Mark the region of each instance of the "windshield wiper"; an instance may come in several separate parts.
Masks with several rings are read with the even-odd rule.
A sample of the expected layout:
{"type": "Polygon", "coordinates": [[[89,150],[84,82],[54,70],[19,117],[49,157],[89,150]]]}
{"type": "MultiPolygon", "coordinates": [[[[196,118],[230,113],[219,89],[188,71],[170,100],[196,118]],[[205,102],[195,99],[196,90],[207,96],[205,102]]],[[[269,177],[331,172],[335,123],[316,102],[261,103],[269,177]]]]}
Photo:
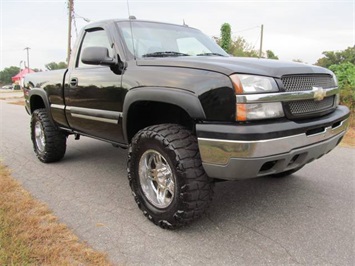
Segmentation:
{"type": "Polygon", "coordinates": [[[143,57],[166,57],[183,56],[189,56],[188,54],[172,51],[166,51],[162,52],[158,52],[148,53],[141,56],[143,57]]]}
{"type": "Polygon", "coordinates": [[[218,53],[209,52],[211,53],[205,53],[197,54],[197,56],[221,56],[223,57],[226,56],[218,53]]]}

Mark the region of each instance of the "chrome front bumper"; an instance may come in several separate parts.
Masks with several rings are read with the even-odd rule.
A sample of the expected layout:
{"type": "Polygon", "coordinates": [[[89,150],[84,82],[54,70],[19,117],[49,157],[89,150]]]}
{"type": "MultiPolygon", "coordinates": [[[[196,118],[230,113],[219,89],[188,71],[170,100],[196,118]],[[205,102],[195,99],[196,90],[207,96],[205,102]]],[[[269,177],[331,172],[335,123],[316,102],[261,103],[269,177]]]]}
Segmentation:
{"type": "Polygon", "coordinates": [[[229,180],[242,179],[278,173],[297,168],[314,160],[319,158],[333,149],[338,145],[347,130],[349,123],[349,119],[347,118],[331,126],[323,128],[323,131],[312,134],[312,132],[293,135],[285,137],[262,140],[247,141],[215,139],[198,137],[198,140],[200,152],[204,168],[207,174],[211,177],[229,180]]]}

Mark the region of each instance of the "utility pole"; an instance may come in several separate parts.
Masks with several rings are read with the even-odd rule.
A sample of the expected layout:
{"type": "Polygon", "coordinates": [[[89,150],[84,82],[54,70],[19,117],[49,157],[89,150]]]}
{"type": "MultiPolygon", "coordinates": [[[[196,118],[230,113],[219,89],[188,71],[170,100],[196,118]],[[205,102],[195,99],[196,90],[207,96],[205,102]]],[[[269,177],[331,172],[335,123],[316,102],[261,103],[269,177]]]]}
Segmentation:
{"type": "Polygon", "coordinates": [[[72,20],[73,10],[74,0],[68,0],[68,39],[67,56],[67,63],[69,64],[70,57],[71,53],[71,38],[72,24],[72,20]]]}
{"type": "Polygon", "coordinates": [[[23,49],[26,50],[27,50],[27,65],[28,71],[30,67],[29,60],[29,49],[32,49],[30,47],[27,47],[23,49]]]}
{"type": "Polygon", "coordinates": [[[260,46],[259,53],[259,57],[260,59],[262,55],[262,51],[263,39],[263,23],[261,26],[261,31],[260,46]]]}

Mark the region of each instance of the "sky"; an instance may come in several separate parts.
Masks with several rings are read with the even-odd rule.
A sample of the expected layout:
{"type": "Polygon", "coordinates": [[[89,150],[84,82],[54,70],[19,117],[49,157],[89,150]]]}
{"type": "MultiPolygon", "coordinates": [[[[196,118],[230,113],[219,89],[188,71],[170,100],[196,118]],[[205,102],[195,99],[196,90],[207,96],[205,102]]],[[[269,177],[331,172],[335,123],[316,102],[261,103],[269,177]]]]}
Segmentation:
{"type": "MultiPolygon", "coordinates": [[[[339,51],[355,44],[355,0],[262,0],[239,1],[179,0],[128,0],[130,13],[140,19],[158,21],[179,24],[185,23],[192,27],[199,29],[209,36],[220,36],[220,26],[226,22],[231,25],[233,37],[242,36],[252,46],[259,50],[261,24],[264,26],[263,51],[272,50],[282,60],[289,61],[299,59],[306,63],[313,64],[322,56],[322,51],[339,51]]],[[[10,66],[24,67],[23,61],[27,61],[26,47],[30,47],[29,54],[30,68],[45,69],[45,63],[66,61],[68,30],[68,19],[67,0],[0,0],[0,70],[10,66]]],[[[87,23],[82,17],[95,21],[113,18],[128,18],[127,0],[74,0],[74,10],[77,15],[73,26],[72,45],[76,39],[76,33],[87,23]]]]}

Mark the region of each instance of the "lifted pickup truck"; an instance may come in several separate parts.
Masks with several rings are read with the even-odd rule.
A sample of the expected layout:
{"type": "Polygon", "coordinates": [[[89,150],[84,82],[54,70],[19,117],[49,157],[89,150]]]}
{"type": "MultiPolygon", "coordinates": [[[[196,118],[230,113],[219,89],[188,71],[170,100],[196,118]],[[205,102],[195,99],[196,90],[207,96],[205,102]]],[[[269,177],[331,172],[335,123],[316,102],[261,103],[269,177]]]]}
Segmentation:
{"type": "Polygon", "coordinates": [[[339,105],[339,91],[336,78],[330,70],[314,66],[272,60],[231,57],[209,38],[196,29],[184,26],[130,19],[126,20],[108,20],[87,25],[81,32],[71,57],[68,69],[27,75],[25,81],[26,110],[31,116],[31,136],[35,152],[40,161],[47,163],[61,160],[65,154],[67,137],[72,134],[78,139],[80,135],[92,137],[128,149],[128,176],[133,195],[139,207],[150,220],[163,228],[175,228],[186,224],[202,215],[212,200],[214,180],[233,180],[265,176],[284,176],[292,174],[307,164],[329,152],[339,144],[348,127],[349,109],[339,105]]]}

